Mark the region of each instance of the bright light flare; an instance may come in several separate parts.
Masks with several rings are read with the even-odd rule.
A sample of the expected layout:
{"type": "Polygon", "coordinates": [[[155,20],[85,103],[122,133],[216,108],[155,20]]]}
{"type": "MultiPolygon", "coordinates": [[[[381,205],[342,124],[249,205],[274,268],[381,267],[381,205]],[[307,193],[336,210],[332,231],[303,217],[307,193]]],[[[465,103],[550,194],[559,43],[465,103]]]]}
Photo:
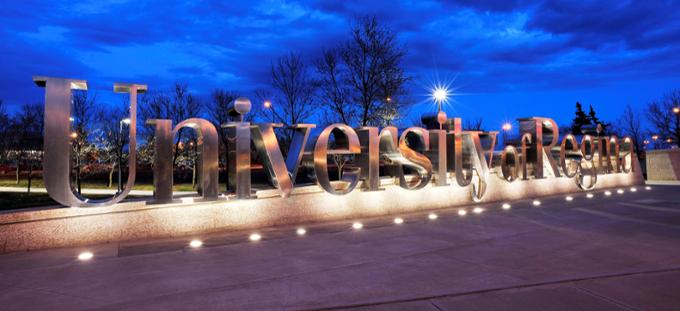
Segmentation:
{"type": "Polygon", "coordinates": [[[437,104],[446,103],[449,95],[449,89],[443,86],[436,86],[432,93],[432,97],[437,104]]]}
{"type": "Polygon", "coordinates": [[[297,228],[296,233],[298,236],[302,236],[306,234],[307,233],[306,229],[301,227],[302,228],[297,228]]]}
{"type": "Polygon", "coordinates": [[[92,259],[94,255],[93,254],[92,252],[86,251],[85,252],[81,252],[78,256],[78,260],[83,261],[87,261],[92,259]]]}
{"type": "Polygon", "coordinates": [[[511,209],[511,205],[509,203],[505,203],[502,205],[502,209],[504,210],[508,210],[511,209]]]}
{"type": "Polygon", "coordinates": [[[359,230],[363,228],[363,224],[359,222],[355,222],[352,224],[352,228],[355,230],[359,230]]]}
{"type": "Polygon", "coordinates": [[[533,200],[532,203],[533,206],[539,206],[541,205],[541,201],[537,200],[533,200]]]}
{"type": "Polygon", "coordinates": [[[506,131],[510,131],[512,128],[512,124],[507,122],[502,125],[502,130],[508,132],[506,131]]]}
{"type": "Polygon", "coordinates": [[[262,237],[261,235],[257,233],[254,233],[249,236],[249,240],[255,242],[260,241],[262,237]]]}
{"type": "Polygon", "coordinates": [[[398,225],[405,223],[404,222],[404,220],[402,218],[398,217],[394,219],[394,223],[398,225]]]}
{"type": "Polygon", "coordinates": [[[198,248],[202,246],[203,244],[203,242],[201,240],[195,239],[191,241],[190,240],[189,246],[192,248],[198,248]]]}
{"type": "Polygon", "coordinates": [[[438,215],[434,213],[430,213],[428,216],[429,219],[432,220],[436,220],[438,217],[438,215]]]}

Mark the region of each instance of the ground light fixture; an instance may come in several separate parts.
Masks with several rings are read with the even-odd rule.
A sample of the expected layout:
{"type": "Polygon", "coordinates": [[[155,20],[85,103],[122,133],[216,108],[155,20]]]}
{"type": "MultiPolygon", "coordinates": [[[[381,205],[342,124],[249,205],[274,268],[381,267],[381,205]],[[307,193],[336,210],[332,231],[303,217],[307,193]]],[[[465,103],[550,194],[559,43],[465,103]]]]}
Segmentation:
{"type": "Polygon", "coordinates": [[[261,236],[261,235],[257,233],[253,233],[249,236],[249,240],[255,242],[260,241],[262,237],[261,236]]]}
{"type": "Polygon", "coordinates": [[[363,224],[359,222],[355,222],[352,224],[352,228],[355,230],[359,230],[363,228],[363,224]]]}
{"type": "Polygon", "coordinates": [[[467,215],[467,211],[464,209],[459,209],[458,211],[458,215],[460,216],[464,216],[467,215]]]}
{"type": "Polygon", "coordinates": [[[405,223],[404,222],[404,220],[402,218],[398,217],[394,219],[394,223],[398,225],[405,223]]]}
{"type": "Polygon", "coordinates": [[[428,219],[432,220],[436,220],[438,217],[438,215],[434,213],[430,213],[428,216],[428,219]]]}
{"type": "Polygon", "coordinates": [[[541,201],[537,200],[533,200],[532,203],[533,206],[539,206],[541,205],[541,201]]]}
{"type": "Polygon", "coordinates": [[[647,186],[646,185],[645,190],[650,190],[653,188],[651,186],[647,186]]]}
{"type": "Polygon", "coordinates": [[[507,210],[511,209],[511,205],[508,203],[504,203],[503,205],[502,203],[502,208],[503,210],[507,210]]]}
{"type": "Polygon", "coordinates": [[[587,193],[589,194],[586,194],[586,196],[588,199],[592,199],[594,196],[595,195],[591,193],[587,193]]]}
{"type": "Polygon", "coordinates": [[[480,207],[476,207],[471,211],[475,214],[480,214],[485,211],[484,210],[484,209],[480,207]]]}
{"type": "Polygon", "coordinates": [[[189,246],[192,248],[198,248],[202,246],[203,244],[203,242],[201,240],[195,239],[191,241],[190,240],[189,246]]]}
{"type": "Polygon", "coordinates": [[[637,190],[637,188],[635,187],[631,187],[630,190],[632,192],[636,192],[637,190]]]}
{"type": "Polygon", "coordinates": [[[565,199],[566,201],[570,202],[574,200],[575,199],[571,196],[566,196],[565,199]]]}
{"type": "Polygon", "coordinates": [[[623,194],[624,192],[624,190],[622,189],[618,189],[617,192],[619,194],[623,194]]]}
{"type": "Polygon", "coordinates": [[[606,191],[603,193],[607,196],[611,196],[612,192],[611,194],[611,191],[606,191]]]}
{"type": "Polygon", "coordinates": [[[81,261],[87,261],[92,259],[94,255],[93,254],[92,252],[88,251],[83,251],[85,252],[81,252],[78,256],[77,259],[81,261]]]}
{"type": "Polygon", "coordinates": [[[296,233],[298,236],[302,236],[306,234],[307,232],[305,228],[304,228],[301,227],[296,229],[296,233]]]}

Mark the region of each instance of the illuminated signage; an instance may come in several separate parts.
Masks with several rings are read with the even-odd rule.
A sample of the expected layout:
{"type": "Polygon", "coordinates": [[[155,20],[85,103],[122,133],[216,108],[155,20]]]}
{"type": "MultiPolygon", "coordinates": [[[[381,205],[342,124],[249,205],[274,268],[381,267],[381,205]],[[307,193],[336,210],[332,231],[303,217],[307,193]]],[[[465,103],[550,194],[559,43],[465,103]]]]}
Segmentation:
{"type": "MultiPolygon", "coordinates": [[[[634,167],[633,141],[630,137],[600,136],[583,135],[580,141],[571,134],[564,135],[560,142],[558,125],[551,118],[535,117],[519,119],[520,137],[516,144],[506,146],[499,152],[495,152],[497,132],[487,132],[462,130],[460,118],[447,118],[443,112],[423,118],[424,127],[410,127],[399,132],[397,128],[390,126],[380,129],[376,127],[353,128],[344,124],[332,124],[322,129],[319,136],[314,139],[310,137],[314,124],[297,124],[291,127],[294,132],[288,154],[284,157],[274,131],[280,124],[243,122],[243,116],[251,110],[250,100],[239,98],[230,105],[229,113],[233,120],[222,125],[228,132],[228,183],[234,197],[241,199],[251,198],[251,142],[262,160],[266,173],[282,198],[291,195],[299,169],[304,166],[311,168],[316,183],[326,192],[337,195],[346,194],[359,188],[363,191],[377,191],[381,189],[380,170],[382,161],[385,176],[391,176],[404,191],[417,190],[427,186],[444,187],[469,187],[471,198],[478,202],[484,198],[490,178],[502,178],[508,183],[531,179],[554,178],[571,178],[581,189],[591,189],[597,181],[598,174],[631,173],[634,167]],[[352,157],[352,161],[342,166],[341,181],[331,181],[327,164],[329,156],[352,157]]],[[[75,89],[87,90],[87,81],[45,77],[33,77],[36,84],[45,88],[44,180],[48,193],[55,201],[67,206],[103,206],[118,203],[128,195],[135,182],[137,94],[147,91],[146,85],[114,83],[114,92],[129,93],[130,108],[129,173],[124,190],[110,199],[99,201],[84,198],[75,193],[70,185],[70,130],[71,91],[75,89]]],[[[191,128],[197,132],[200,158],[201,196],[208,201],[218,199],[218,131],[208,120],[192,118],[173,125],[171,120],[160,119],[144,120],[154,126],[154,202],[163,203],[172,202],[172,150],[175,136],[181,128],[191,128]]]]}

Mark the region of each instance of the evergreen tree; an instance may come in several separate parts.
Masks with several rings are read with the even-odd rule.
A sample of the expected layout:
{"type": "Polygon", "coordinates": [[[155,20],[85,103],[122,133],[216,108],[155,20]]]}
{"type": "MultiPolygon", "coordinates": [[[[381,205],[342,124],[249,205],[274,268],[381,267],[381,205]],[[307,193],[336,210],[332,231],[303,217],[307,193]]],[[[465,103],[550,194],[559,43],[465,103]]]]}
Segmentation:
{"type": "Polygon", "coordinates": [[[595,126],[596,126],[600,124],[602,128],[602,133],[599,134],[603,135],[607,135],[608,131],[609,123],[604,122],[597,117],[594,109],[592,105],[590,105],[590,109],[589,111],[588,118],[591,124],[595,126]]]}
{"type": "Polygon", "coordinates": [[[581,135],[582,133],[582,127],[590,124],[590,120],[587,114],[583,111],[582,106],[580,102],[576,102],[576,108],[575,117],[572,122],[571,129],[571,133],[575,135],[581,135]]]}

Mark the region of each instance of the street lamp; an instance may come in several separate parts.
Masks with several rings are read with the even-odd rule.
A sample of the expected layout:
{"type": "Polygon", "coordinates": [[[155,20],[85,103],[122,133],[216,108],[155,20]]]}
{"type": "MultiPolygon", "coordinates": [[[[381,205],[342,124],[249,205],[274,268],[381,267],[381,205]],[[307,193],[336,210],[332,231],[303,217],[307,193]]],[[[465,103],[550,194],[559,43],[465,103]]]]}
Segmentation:
{"type": "Polygon", "coordinates": [[[441,111],[441,106],[444,101],[445,103],[449,94],[448,89],[445,88],[440,86],[435,88],[432,93],[432,97],[437,104],[438,106],[438,112],[441,111]]]}
{"type": "Polygon", "coordinates": [[[680,106],[676,106],[672,110],[676,117],[675,128],[675,138],[676,142],[680,147],[680,106]]]}
{"type": "Polygon", "coordinates": [[[118,193],[122,192],[122,167],[123,137],[122,139],[123,131],[123,124],[128,125],[132,122],[130,118],[123,118],[119,123],[119,135],[118,140],[119,144],[118,148],[118,193]]]}
{"type": "Polygon", "coordinates": [[[508,122],[506,122],[502,125],[503,135],[503,143],[505,144],[507,140],[507,137],[508,133],[512,128],[512,124],[508,122]]]}
{"type": "Polygon", "coordinates": [[[271,101],[267,100],[263,103],[264,108],[268,108],[267,109],[271,108],[272,105],[271,101]]]}

